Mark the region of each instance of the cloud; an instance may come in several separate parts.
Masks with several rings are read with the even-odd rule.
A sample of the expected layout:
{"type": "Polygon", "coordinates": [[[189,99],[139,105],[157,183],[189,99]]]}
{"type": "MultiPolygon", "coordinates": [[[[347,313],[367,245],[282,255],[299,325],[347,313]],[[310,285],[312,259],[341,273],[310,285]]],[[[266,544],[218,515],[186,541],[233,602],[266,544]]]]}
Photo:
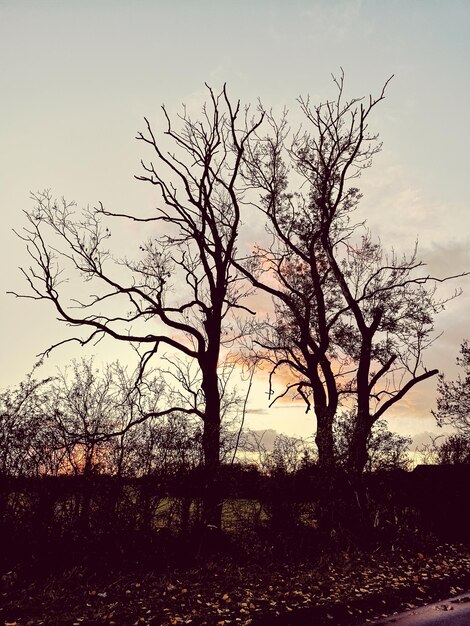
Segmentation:
{"type": "Polygon", "coordinates": [[[316,31],[331,40],[335,40],[337,43],[343,41],[353,30],[356,34],[359,30],[364,33],[372,31],[372,25],[370,21],[366,20],[363,11],[363,0],[349,0],[344,2],[324,3],[315,3],[315,5],[302,11],[302,19],[308,18],[315,26],[316,31]]]}
{"type": "Polygon", "coordinates": [[[429,431],[427,430],[422,432],[418,433],[412,437],[412,442],[410,446],[410,451],[418,451],[425,446],[430,445],[436,437],[440,437],[444,438],[444,433],[436,431],[429,431]]]}
{"type": "Polygon", "coordinates": [[[265,408],[254,408],[253,409],[249,409],[245,412],[248,414],[253,415],[266,415],[268,414],[268,410],[265,408]]]}
{"type": "Polygon", "coordinates": [[[275,429],[269,428],[267,429],[260,429],[247,431],[244,435],[243,448],[247,451],[265,450],[270,453],[274,448],[275,439],[280,435],[275,429]]]}
{"type": "MultiPolygon", "coordinates": [[[[423,258],[427,264],[431,274],[442,276],[451,276],[466,271],[470,271],[470,238],[467,236],[462,239],[453,238],[443,241],[433,241],[427,247],[423,247],[422,252],[423,258]]],[[[466,281],[470,284],[470,280],[467,276],[466,281]]]]}
{"type": "MultiPolygon", "coordinates": [[[[372,168],[360,181],[360,188],[364,195],[358,210],[359,219],[365,219],[374,236],[379,236],[385,249],[395,248],[398,252],[409,251],[418,239],[421,253],[434,250],[435,255],[442,249],[441,261],[445,261],[445,251],[455,245],[462,255],[466,248],[468,257],[468,231],[470,224],[467,202],[447,200],[443,201],[428,188],[418,185],[405,164],[398,163],[385,156],[380,166],[372,168]]],[[[445,264],[450,268],[456,268],[451,255],[445,264]]]]}

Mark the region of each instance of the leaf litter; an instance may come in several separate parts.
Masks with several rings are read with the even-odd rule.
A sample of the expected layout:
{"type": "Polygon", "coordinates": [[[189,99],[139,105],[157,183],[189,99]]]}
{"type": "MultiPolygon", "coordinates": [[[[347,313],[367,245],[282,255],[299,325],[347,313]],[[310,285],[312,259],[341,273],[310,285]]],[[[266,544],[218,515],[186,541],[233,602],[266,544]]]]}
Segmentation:
{"type": "Polygon", "coordinates": [[[467,591],[470,586],[470,546],[445,544],[423,552],[403,551],[369,554],[344,554],[329,563],[279,563],[238,565],[227,559],[215,560],[190,569],[161,572],[144,572],[96,574],[76,570],[41,581],[22,581],[19,575],[14,585],[2,589],[0,605],[0,626],[60,626],[124,625],[145,626],[267,626],[313,623],[318,624],[362,624],[396,610],[403,610],[467,591]]]}

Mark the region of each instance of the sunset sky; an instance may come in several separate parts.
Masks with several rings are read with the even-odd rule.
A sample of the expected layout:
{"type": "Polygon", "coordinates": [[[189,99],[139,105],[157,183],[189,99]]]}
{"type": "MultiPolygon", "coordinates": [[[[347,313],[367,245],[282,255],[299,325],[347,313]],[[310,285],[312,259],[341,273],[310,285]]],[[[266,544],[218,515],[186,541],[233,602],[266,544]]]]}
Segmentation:
{"type": "MultiPolygon", "coordinates": [[[[370,124],[383,141],[383,150],[359,183],[364,194],[361,211],[385,247],[408,251],[419,237],[421,255],[436,276],[470,270],[470,123],[470,2],[466,0],[344,0],[237,0],[176,0],[93,0],[38,1],[0,0],[0,204],[3,223],[0,231],[1,277],[1,388],[18,383],[32,367],[36,354],[64,335],[48,304],[15,299],[5,292],[24,288],[18,267],[29,263],[23,245],[11,231],[26,225],[21,211],[33,208],[29,193],[50,187],[53,195],[76,201],[79,206],[103,204],[110,210],[126,212],[155,204],[152,189],[133,179],[146,155],[134,136],[144,128],[143,116],[149,117],[155,130],[164,128],[160,105],[165,103],[170,113],[176,113],[183,102],[196,112],[206,97],[205,82],[219,90],[226,81],[231,98],[256,105],[257,99],[278,111],[286,104],[294,124],[301,120],[296,97],[309,94],[315,103],[335,94],[330,74],[345,70],[347,97],[379,93],[385,81],[394,73],[385,100],[376,110],[370,124]]],[[[437,320],[436,327],[444,333],[429,352],[425,363],[455,375],[455,361],[461,341],[469,336],[470,279],[461,279],[456,285],[465,291],[437,320]]],[[[310,436],[313,422],[300,403],[268,410],[265,384],[259,381],[251,398],[249,424],[254,429],[272,428],[291,434],[310,436]]],[[[417,388],[392,413],[388,421],[393,430],[414,435],[437,430],[430,412],[435,400],[435,381],[417,388]]],[[[46,363],[44,373],[83,355],[78,347],[58,350],[46,363]]],[[[95,349],[98,361],[112,360],[123,353],[111,344],[95,349]]],[[[135,240],[121,234],[128,256],[146,234],[134,230],[135,240]]]]}

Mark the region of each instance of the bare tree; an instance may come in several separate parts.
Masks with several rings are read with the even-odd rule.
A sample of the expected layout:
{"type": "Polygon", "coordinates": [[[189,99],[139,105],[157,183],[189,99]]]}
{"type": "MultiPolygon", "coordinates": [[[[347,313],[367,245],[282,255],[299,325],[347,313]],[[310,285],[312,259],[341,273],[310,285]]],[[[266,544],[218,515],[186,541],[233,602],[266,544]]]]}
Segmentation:
{"type": "Polygon", "coordinates": [[[267,319],[257,325],[257,332],[252,347],[260,360],[270,365],[269,392],[273,396],[273,379],[282,369],[287,370],[290,380],[284,391],[273,398],[271,404],[292,392],[305,401],[308,412],[313,404],[317,422],[316,442],[319,452],[319,464],[326,469],[335,465],[332,430],[334,416],[338,407],[339,395],[332,363],[334,352],[331,345],[330,335],[340,303],[340,292],[334,281],[318,236],[305,220],[308,213],[307,200],[299,193],[287,192],[289,167],[284,162],[292,157],[286,146],[288,130],[286,117],[279,123],[271,116],[267,116],[272,132],[270,136],[260,137],[247,156],[245,174],[250,185],[262,193],[261,202],[256,204],[267,216],[267,230],[273,239],[269,247],[257,246],[250,258],[240,262],[239,267],[255,286],[274,297],[274,319],[267,319]]]}
{"type": "Polygon", "coordinates": [[[435,278],[426,273],[416,249],[409,255],[400,257],[393,252],[387,255],[379,241],[375,241],[363,223],[354,222],[354,213],[362,196],[354,182],[381,148],[377,135],[368,130],[369,117],[385,96],[386,83],[378,97],[345,101],[344,96],[344,77],[335,80],[337,92],[336,99],[312,106],[308,99],[298,99],[306,121],[306,129],[291,136],[285,116],[279,123],[269,114],[270,135],[258,137],[246,158],[245,174],[249,184],[262,194],[257,206],[266,216],[273,243],[270,248],[258,248],[240,267],[256,286],[270,293],[276,300],[275,321],[267,322],[257,342],[272,364],[272,376],[282,367],[287,368],[291,381],[282,395],[294,391],[306,401],[308,411],[312,404],[318,421],[316,438],[320,465],[328,469],[336,466],[333,430],[334,417],[341,403],[353,402],[356,408],[347,465],[359,475],[367,463],[367,445],[373,425],[417,384],[438,373],[436,369],[427,370],[421,357],[433,339],[433,319],[444,307],[446,300],[436,297],[437,284],[453,277],[435,278]]]}
{"type": "Polygon", "coordinates": [[[189,403],[150,413],[142,417],[162,417],[171,412],[198,416],[203,422],[203,444],[206,484],[204,523],[219,526],[221,513],[216,481],[220,460],[221,389],[219,367],[223,349],[232,345],[238,334],[230,319],[236,309],[243,310],[242,300],[246,290],[232,264],[240,223],[240,203],[243,195],[239,188],[240,168],[249,139],[262,122],[263,115],[251,122],[246,111],[241,113],[239,101],[233,106],[224,89],[218,96],[209,88],[209,103],[203,108],[201,120],[193,121],[185,109],[180,116],[181,129],[176,131],[165,108],[163,110],[167,125],[164,137],[157,138],[147,120],[145,132],[136,137],[152,150],[154,162],[142,163],[143,173],[137,179],[152,184],[157,192],[158,204],[153,215],[142,217],[136,214],[118,214],[100,207],[77,215],[73,205],[64,201],[56,203],[47,192],[35,196],[36,208],[28,214],[29,225],[21,235],[33,260],[32,268],[22,270],[30,286],[29,298],[51,301],[61,321],[86,334],[78,334],[49,348],[46,352],[68,341],[78,341],[82,346],[106,336],[134,345],[138,349],[142,374],[154,356],[163,348],[197,362],[200,374],[199,388],[188,389],[189,403]],[[114,259],[106,246],[111,233],[103,223],[106,217],[126,219],[149,225],[149,240],[140,246],[140,260],[114,259]],[[92,293],[80,299],[69,296],[64,281],[69,275],[79,277],[92,293]],[[173,153],[164,149],[165,141],[172,145],[173,153]]]}
{"type": "Polygon", "coordinates": [[[4,390],[0,395],[0,476],[12,476],[39,475],[44,464],[43,447],[54,449],[52,435],[45,438],[45,430],[44,418],[46,414],[45,405],[47,398],[46,391],[51,379],[38,380],[34,376],[37,365],[17,387],[4,390]]]}
{"type": "Polygon", "coordinates": [[[160,376],[152,376],[150,370],[144,374],[139,370],[131,374],[117,361],[104,367],[100,371],[96,366],[93,358],[73,362],[69,366],[59,371],[49,384],[44,408],[48,421],[49,431],[54,434],[56,448],[62,449],[64,457],[61,472],[87,476],[98,473],[121,474],[127,445],[132,432],[147,415],[159,412],[159,408],[164,404],[164,386],[160,376]],[[136,385],[136,377],[140,379],[136,385]],[[120,450],[120,456],[115,454],[120,450]]]}
{"type": "Polygon", "coordinates": [[[400,258],[392,252],[389,256],[384,252],[380,243],[373,243],[367,232],[355,246],[348,243],[340,266],[341,251],[330,246],[330,253],[333,267],[348,307],[336,329],[336,339],[354,372],[349,381],[344,384],[344,394],[353,396],[357,405],[354,428],[349,451],[349,467],[360,474],[367,461],[367,442],[373,426],[392,406],[398,402],[417,384],[437,374],[437,369],[427,370],[422,356],[435,339],[434,326],[434,316],[443,310],[448,298],[437,298],[437,284],[451,278],[435,278],[425,273],[424,263],[418,259],[416,248],[411,255],[400,258]]]}

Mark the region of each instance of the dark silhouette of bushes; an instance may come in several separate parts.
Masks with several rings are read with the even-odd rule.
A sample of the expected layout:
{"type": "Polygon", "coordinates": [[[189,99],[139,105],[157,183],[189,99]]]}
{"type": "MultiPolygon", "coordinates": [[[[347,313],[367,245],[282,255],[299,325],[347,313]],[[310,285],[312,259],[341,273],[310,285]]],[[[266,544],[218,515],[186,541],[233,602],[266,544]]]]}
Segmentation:
{"type": "MultiPolygon", "coordinates": [[[[0,478],[0,534],[3,546],[0,556],[2,570],[20,563],[26,568],[46,570],[80,564],[96,568],[134,566],[140,564],[159,568],[172,563],[186,563],[216,551],[252,558],[301,558],[319,553],[326,548],[349,549],[355,544],[345,530],[351,528],[351,520],[344,520],[345,532],[339,536],[326,536],[319,522],[323,513],[320,509],[326,482],[316,466],[289,474],[263,475],[255,466],[225,465],[220,474],[220,484],[223,495],[223,531],[200,525],[199,509],[203,490],[202,472],[196,469],[162,477],[123,478],[103,475],[47,477],[40,478],[4,477],[0,478]]],[[[425,536],[431,535],[445,541],[469,539],[470,517],[465,501],[470,475],[470,466],[421,466],[412,472],[399,470],[373,473],[365,477],[364,484],[370,523],[361,530],[367,534],[368,545],[419,547],[425,536]]],[[[334,483],[338,495],[336,528],[341,528],[341,515],[349,515],[354,495],[345,472],[334,483]]]]}

